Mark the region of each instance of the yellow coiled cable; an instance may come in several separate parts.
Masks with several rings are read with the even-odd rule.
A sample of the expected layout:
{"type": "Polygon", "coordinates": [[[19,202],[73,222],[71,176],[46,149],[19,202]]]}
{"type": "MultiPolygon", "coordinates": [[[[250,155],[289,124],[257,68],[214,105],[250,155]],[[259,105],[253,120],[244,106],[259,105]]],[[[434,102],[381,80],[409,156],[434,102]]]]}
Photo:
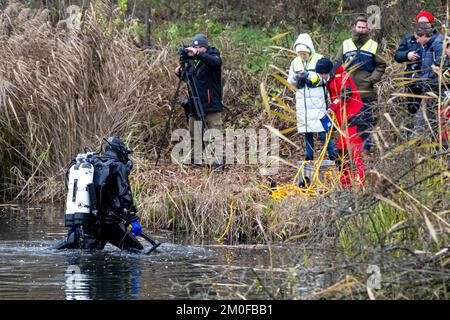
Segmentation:
{"type": "MultiPolygon", "coordinates": [[[[315,168],[313,176],[309,184],[306,185],[304,189],[297,186],[298,175],[304,172],[304,168],[307,162],[303,161],[294,177],[292,184],[283,184],[272,189],[261,184],[261,187],[270,191],[273,199],[277,200],[281,200],[291,195],[317,196],[320,194],[327,194],[333,189],[325,185],[325,182],[329,182],[333,185],[331,187],[335,186],[338,179],[342,172],[343,166],[341,166],[339,176],[333,175],[333,172],[336,172],[335,167],[329,168],[322,171],[323,181],[319,180],[320,168],[325,157],[328,144],[330,143],[334,125],[333,125],[326,135],[324,147],[320,153],[317,161],[311,161],[315,168]]],[[[335,116],[332,112],[332,121],[335,125],[335,116]]]]}

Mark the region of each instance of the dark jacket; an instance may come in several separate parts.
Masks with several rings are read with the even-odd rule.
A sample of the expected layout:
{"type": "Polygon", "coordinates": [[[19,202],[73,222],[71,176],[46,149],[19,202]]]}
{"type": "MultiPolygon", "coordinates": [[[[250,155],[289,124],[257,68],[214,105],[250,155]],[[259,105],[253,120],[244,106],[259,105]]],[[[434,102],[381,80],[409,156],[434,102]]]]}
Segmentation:
{"type": "MultiPolygon", "coordinates": [[[[380,81],[382,76],[384,73],[387,65],[385,61],[382,57],[382,53],[380,49],[381,45],[378,45],[376,55],[374,58],[374,63],[375,67],[374,71],[370,73],[364,70],[361,67],[351,73],[350,75],[356,86],[359,92],[362,99],[377,99],[377,94],[374,89],[374,84],[380,81]]],[[[353,33],[352,38],[354,43],[359,50],[370,38],[368,34],[363,36],[353,33]]],[[[336,56],[335,61],[340,63],[344,63],[343,58],[343,46],[341,46],[336,56]]]]}
{"type": "Polygon", "coordinates": [[[441,63],[443,40],[442,36],[438,33],[435,33],[430,39],[423,47],[422,60],[422,71],[419,75],[422,80],[422,92],[433,91],[437,91],[438,81],[438,75],[431,69],[431,65],[440,66],[441,63]]]}
{"type": "MultiPolygon", "coordinates": [[[[190,70],[194,73],[194,78],[197,88],[199,97],[205,113],[218,112],[222,112],[223,108],[222,99],[221,69],[222,63],[219,50],[213,47],[208,47],[206,53],[198,52],[197,54],[193,59],[192,63],[190,63],[190,68],[195,68],[190,70]]],[[[192,93],[189,89],[189,95],[191,98],[191,102],[188,108],[187,112],[191,115],[195,114],[195,108],[192,101],[192,93]]],[[[187,81],[185,75],[182,80],[187,81]]]]}
{"type": "Polygon", "coordinates": [[[116,152],[110,150],[105,152],[102,157],[98,157],[94,163],[95,168],[94,173],[94,183],[96,190],[98,206],[100,211],[105,212],[112,212],[116,215],[115,218],[119,218],[125,220],[129,223],[133,221],[138,220],[136,207],[134,205],[129,181],[130,165],[120,160],[116,152]]]}
{"type": "Polygon", "coordinates": [[[401,76],[409,78],[415,77],[418,75],[413,71],[419,71],[421,67],[422,62],[420,59],[415,61],[410,61],[407,56],[409,52],[415,52],[419,55],[422,55],[422,45],[416,41],[415,35],[406,35],[402,40],[398,48],[395,53],[394,58],[395,62],[402,63],[407,62],[405,69],[405,73],[401,76]]]}

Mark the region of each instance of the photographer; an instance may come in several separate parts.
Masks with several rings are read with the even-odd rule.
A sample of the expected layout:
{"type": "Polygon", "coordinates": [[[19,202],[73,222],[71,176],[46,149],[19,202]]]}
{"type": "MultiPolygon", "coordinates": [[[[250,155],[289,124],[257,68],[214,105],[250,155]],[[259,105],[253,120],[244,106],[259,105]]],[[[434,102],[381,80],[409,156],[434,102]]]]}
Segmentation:
{"type": "MultiPolygon", "coordinates": [[[[422,66],[422,57],[423,49],[421,44],[416,39],[415,34],[408,34],[403,39],[396,51],[394,58],[397,63],[406,63],[404,74],[403,77],[412,79],[412,82],[406,85],[405,90],[408,93],[421,96],[422,92],[420,84],[418,80],[422,66]]],[[[407,102],[407,108],[409,116],[406,124],[408,129],[414,130],[414,118],[420,107],[422,99],[418,97],[408,97],[407,102]]],[[[417,16],[416,21],[419,23],[427,23],[434,24],[434,18],[432,14],[426,11],[421,11],[417,16]]]]}
{"type": "MultiPolygon", "coordinates": [[[[210,47],[206,36],[202,34],[196,34],[192,40],[192,46],[185,48],[180,53],[183,64],[175,69],[175,74],[184,81],[188,83],[188,74],[191,75],[197,89],[200,104],[203,109],[205,122],[208,129],[222,130],[222,112],[223,108],[222,99],[221,69],[222,63],[219,50],[213,47],[210,47]],[[187,70],[182,69],[187,68],[187,70]]],[[[194,150],[194,142],[197,141],[197,145],[202,145],[203,135],[199,135],[198,132],[204,133],[205,129],[199,115],[196,110],[193,99],[195,95],[192,91],[191,85],[188,86],[189,96],[189,103],[182,104],[189,117],[189,128],[191,136],[191,150],[194,150]]],[[[216,170],[223,170],[223,156],[220,152],[216,152],[213,167],[216,170]]],[[[191,164],[201,164],[201,157],[197,154],[192,156],[191,164]]]]}
{"type": "MultiPolygon", "coordinates": [[[[439,94],[438,86],[439,78],[433,68],[440,66],[441,62],[443,47],[443,36],[437,32],[431,23],[423,22],[418,22],[415,27],[414,35],[417,41],[422,47],[422,61],[421,70],[419,74],[420,81],[418,82],[420,86],[420,92],[423,96],[429,92],[436,94],[439,94]]],[[[416,132],[423,135],[430,127],[430,123],[433,130],[437,130],[437,99],[424,99],[423,106],[425,108],[418,118],[416,132]]]]}

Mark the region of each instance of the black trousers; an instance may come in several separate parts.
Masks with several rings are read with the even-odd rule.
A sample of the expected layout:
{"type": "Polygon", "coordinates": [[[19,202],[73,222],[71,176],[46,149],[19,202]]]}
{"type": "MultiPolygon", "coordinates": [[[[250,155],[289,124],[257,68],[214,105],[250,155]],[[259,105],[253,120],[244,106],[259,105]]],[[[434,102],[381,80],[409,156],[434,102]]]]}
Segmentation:
{"type": "MultiPolygon", "coordinates": [[[[420,108],[421,104],[422,98],[414,97],[408,97],[407,100],[407,109],[410,116],[414,116],[420,108]]],[[[406,87],[406,93],[418,95],[422,95],[421,89],[416,87],[406,87]]]]}

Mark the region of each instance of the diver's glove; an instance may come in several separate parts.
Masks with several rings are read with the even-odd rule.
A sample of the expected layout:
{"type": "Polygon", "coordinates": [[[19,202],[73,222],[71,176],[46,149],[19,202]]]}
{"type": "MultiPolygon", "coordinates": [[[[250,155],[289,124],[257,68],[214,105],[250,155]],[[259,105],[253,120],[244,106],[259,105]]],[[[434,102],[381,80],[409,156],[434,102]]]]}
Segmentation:
{"type": "Polygon", "coordinates": [[[140,224],[137,220],[131,222],[131,233],[132,233],[136,236],[137,236],[141,235],[142,231],[142,228],[140,224]]]}

